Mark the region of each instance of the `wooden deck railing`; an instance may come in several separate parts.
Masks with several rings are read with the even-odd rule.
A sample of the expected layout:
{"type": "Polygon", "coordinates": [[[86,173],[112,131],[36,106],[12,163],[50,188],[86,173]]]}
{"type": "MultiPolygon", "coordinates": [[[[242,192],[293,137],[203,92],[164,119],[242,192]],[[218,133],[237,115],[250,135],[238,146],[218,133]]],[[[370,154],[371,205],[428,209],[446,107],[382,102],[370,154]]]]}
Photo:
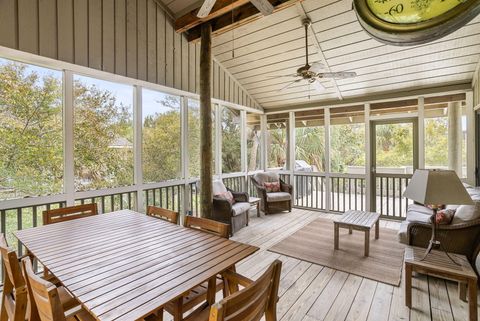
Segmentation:
{"type": "Polygon", "coordinates": [[[385,216],[396,218],[405,218],[408,205],[413,203],[402,195],[411,178],[412,174],[382,174],[376,173],[376,185],[377,187],[376,191],[375,206],[376,211],[385,216]]]}

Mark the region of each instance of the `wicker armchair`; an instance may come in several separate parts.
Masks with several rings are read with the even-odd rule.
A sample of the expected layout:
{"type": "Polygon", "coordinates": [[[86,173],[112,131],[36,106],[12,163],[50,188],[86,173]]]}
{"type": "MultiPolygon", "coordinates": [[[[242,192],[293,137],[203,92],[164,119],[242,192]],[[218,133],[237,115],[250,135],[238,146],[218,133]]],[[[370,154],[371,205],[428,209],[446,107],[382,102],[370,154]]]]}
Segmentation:
{"type": "Polygon", "coordinates": [[[231,235],[248,225],[248,215],[250,208],[249,197],[248,193],[242,192],[236,192],[226,187],[220,179],[213,182],[213,208],[212,219],[230,225],[230,235],[231,235]],[[231,192],[236,202],[232,205],[229,201],[218,195],[227,191],[231,192]]]}
{"type": "Polygon", "coordinates": [[[292,206],[292,197],[293,189],[291,185],[286,183],[279,177],[278,173],[272,172],[262,172],[251,176],[251,180],[256,188],[258,196],[261,200],[260,203],[261,210],[267,215],[273,213],[284,211],[288,211],[291,212],[292,206]],[[264,185],[265,182],[280,182],[281,191],[279,192],[268,193],[265,188],[264,185]]]}

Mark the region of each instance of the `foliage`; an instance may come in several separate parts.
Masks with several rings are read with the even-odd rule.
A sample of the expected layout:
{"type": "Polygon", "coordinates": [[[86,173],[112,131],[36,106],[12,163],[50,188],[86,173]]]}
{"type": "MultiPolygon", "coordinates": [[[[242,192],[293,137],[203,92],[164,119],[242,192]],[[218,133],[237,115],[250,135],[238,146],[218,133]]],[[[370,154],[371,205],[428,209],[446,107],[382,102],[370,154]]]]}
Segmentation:
{"type": "Polygon", "coordinates": [[[222,129],[222,170],[224,173],[241,172],[241,157],[240,116],[238,110],[232,110],[227,108],[223,108],[223,114],[221,127],[222,129]]]}
{"type": "Polygon", "coordinates": [[[29,72],[26,66],[22,64],[11,63],[0,66],[0,187],[7,195],[0,197],[21,197],[27,195],[39,195],[61,193],[63,186],[62,123],[62,115],[61,84],[55,75],[48,75],[41,77],[36,72],[29,72]]]}
{"type": "Polygon", "coordinates": [[[110,91],[101,89],[94,85],[87,85],[76,79],[74,83],[74,108],[75,112],[74,133],[74,156],[75,184],[77,190],[85,190],[106,188],[129,185],[133,183],[133,124],[132,107],[117,102],[116,98],[110,91]]]}
{"type": "Polygon", "coordinates": [[[179,97],[167,95],[162,99],[156,102],[167,108],[167,112],[156,113],[145,118],[143,126],[143,174],[145,182],[156,182],[174,179],[181,177],[181,149],[174,146],[181,146],[181,126],[179,97]]]}
{"type": "Polygon", "coordinates": [[[268,161],[267,166],[269,168],[283,167],[286,165],[287,157],[287,147],[288,149],[287,140],[287,132],[286,128],[270,128],[267,133],[267,157],[268,161]]]}

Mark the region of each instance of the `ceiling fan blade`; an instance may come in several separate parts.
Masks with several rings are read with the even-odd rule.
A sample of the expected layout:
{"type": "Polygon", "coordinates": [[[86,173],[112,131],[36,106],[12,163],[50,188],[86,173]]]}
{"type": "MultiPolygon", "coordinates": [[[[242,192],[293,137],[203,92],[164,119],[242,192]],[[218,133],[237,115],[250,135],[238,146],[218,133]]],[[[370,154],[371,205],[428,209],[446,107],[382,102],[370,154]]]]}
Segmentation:
{"type": "Polygon", "coordinates": [[[296,77],[299,75],[295,74],[291,74],[289,75],[277,75],[265,76],[268,78],[275,78],[290,77],[296,77]]]}
{"type": "Polygon", "coordinates": [[[309,69],[309,71],[316,73],[318,73],[322,71],[325,67],[323,63],[319,62],[314,62],[309,69]]]}
{"type": "Polygon", "coordinates": [[[325,88],[321,82],[317,79],[314,79],[316,80],[310,83],[317,91],[323,92],[325,89],[325,88]]]}
{"type": "Polygon", "coordinates": [[[213,7],[216,2],[216,0],[205,0],[202,5],[197,14],[197,17],[200,18],[204,18],[208,16],[213,7]]]}
{"type": "Polygon", "coordinates": [[[326,72],[324,73],[319,73],[317,76],[321,78],[331,78],[340,79],[356,77],[358,75],[354,72],[326,72]]]}
{"type": "Polygon", "coordinates": [[[265,16],[272,14],[274,10],[274,8],[271,3],[267,0],[250,0],[251,3],[265,16]]]}
{"type": "Polygon", "coordinates": [[[303,78],[301,78],[296,80],[295,80],[289,83],[285,86],[278,90],[276,91],[278,92],[282,91],[288,88],[294,84],[299,82],[303,80],[303,78]]]}

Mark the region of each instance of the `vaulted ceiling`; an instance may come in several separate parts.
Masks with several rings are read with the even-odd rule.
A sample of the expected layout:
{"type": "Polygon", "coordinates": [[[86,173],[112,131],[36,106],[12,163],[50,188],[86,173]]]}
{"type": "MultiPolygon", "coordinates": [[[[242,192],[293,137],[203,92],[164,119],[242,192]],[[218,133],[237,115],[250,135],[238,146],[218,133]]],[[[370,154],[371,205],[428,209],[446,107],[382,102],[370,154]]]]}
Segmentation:
{"type": "MultiPolygon", "coordinates": [[[[265,109],[295,106],[318,101],[328,101],[374,95],[387,92],[394,92],[456,84],[470,83],[480,58],[480,16],[459,30],[437,41],[422,45],[410,47],[401,47],[386,45],[371,38],[360,26],[350,0],[306,0],[288,8],[257,20],[231,31],[215,36],[213,40],[213,54],[265,109]],[[279,76],[292,74],[305,63],[304,30],[301,21],[306,15],[313,21],[309,39],[310,62],[321,61],[332,71],[355,71],[358,76],[351,79],[331,80],[327,79],[321,80],[326,89],[321,91],[305,85],[296,85],[284,90],[278,91],[294,79],[279,76]]],[[[193,0],[161,0],[177,17],[202,4],[193,0]]]]}

